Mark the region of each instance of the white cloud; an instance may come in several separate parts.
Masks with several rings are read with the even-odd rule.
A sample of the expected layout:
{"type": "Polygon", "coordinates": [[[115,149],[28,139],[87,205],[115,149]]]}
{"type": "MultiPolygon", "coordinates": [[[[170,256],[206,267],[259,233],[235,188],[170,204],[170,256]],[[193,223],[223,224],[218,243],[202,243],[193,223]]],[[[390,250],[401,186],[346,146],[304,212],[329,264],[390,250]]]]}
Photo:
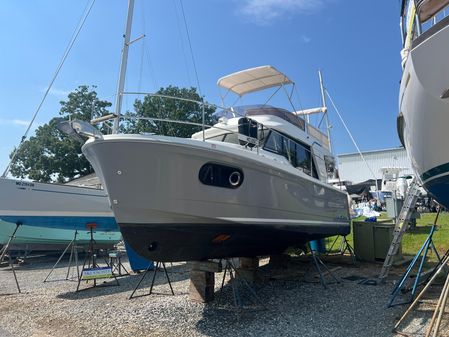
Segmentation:
{"type": "MultiPolygon", "coordinates": [[[[59,97],[64,96],[64,97],[68,96],[68,94],[72,91],[57,88],[53,87],[52,87],[49,92],[49,95],[57,96],[59,97]]],[[[46,87],[41,90],[44,94],[47,91],[48,87],[46,87]]]]}
{"type": "Polygon", "coordinates": [[[325,0],[244,0],[242,5],[239,10],[239,13],[244,16],[252,22],[262,25],[270,24],[274,21],[288,15],[300,13],[308,13],[316,11],[322,8],[325,0]]]}
{"type": "Polygon", "coordinates": [[[14,119],[10,122],[12,122],[12,124],[22,126],[28,126],[30,122],[30,121],[18,119],[14,119]]]}
{"type": "Polygon", "coordinates": [[[30,122],[29,120],[15,119],[0,119],[0,125],[13,125],[17,126],[26,127],[28,126],[30,122]]]}
{"type": "Polygon", "coordinates": [[[310,42],[311,42],[312,39],[308,36],[304,35],[301,36],[301,41],[306,44],[310,42]]]}

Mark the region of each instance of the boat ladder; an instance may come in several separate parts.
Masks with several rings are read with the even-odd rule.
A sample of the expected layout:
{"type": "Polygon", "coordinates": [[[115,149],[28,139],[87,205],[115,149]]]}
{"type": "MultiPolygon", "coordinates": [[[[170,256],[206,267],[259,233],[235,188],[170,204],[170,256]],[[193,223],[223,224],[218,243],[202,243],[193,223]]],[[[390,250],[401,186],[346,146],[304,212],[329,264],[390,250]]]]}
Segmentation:
{"type": "Polygon", "coordinates": [[[395,228],[393,234],[393,238],[386,257],[380,274],[378,278],[380,282],[384,282],[386,278],[393,263],[394,257],[397,255],[402,239],[414,210],[416,202],[420,194],[420,187],[418,181],[416,177],[414,177],[411,183],[404,201],[403,206],[397,219],[396,220],[395,228]]]}

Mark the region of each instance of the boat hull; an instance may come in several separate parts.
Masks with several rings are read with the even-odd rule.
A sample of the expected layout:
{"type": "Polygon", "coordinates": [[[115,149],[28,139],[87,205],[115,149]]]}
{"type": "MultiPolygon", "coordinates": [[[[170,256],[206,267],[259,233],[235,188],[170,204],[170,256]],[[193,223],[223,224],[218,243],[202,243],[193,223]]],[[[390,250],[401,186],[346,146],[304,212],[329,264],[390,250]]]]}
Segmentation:
{"type": "Polygon", "coordinates": [[[324,228],[321,232],[315,228],[307,230],[304,226],[300,228],[280,228],[275,226],[235,224],[228,225],[218,224],[157,224],[151,223],[149,224],[120,224],[121,230],[126,241],[135,248],[138,254],[156,261],[180,261],[191,260],[198,261],[208,259],[232,257],[245,257],[280,254],[291,246],[301,247],[309,241],[339,234],[344,235],[348,234],[347,227],[343,225],[339,228],[324,228]]]}
{"type": "MultiPolygon", "coordinates": [[[[74,239],[75,231],[66,229],[21,225],[18,229],[12,242],[10,248],[15,250],[19,249],[24,250],[36,250],[63,249],[74,239]]],[[[101,231],[95,230],[93,236],[96,243],[96,247],[111,247],[122,239],[119,231],[101,231]]],[[[0,220],[0,245],[5,245],[16,228],[16,224],[0,220]]],[[[77,233],[76,245],[87,245],[90,241],[90,231],[80,229],[77,233]]]]}
{"type": "Polygon", "coordinates": [[[118,232],[119,228],[113,216],[106,193],[102,190],[84,187],[32,182],[0,178],[0,219],[12,223],[19,223],[23,225],[49,228],[77,230],[86,230],[88,224],[96,224],[96,229],[100,231],[113,231],[118,232]]]}
{"type": "Polygon", "coordinates": [[[406,62],[400,88],[399,107],[404,119],[404,125],[402,133],[405,146],[416,174],[421,180],[425,189],[442,205],[449,207],[449,146],[449,134],[448,130],[449,120],[449,98],[443,94],[449,89],[449,39],[449,17],[442,23],[432,35],[428,34],[415,41],[406,62]]]}
{"type": "Polygon", "coordinates": [[[296,169],[257,154],[256,152],[197,140],[158,136],[112,135],[100,140],[90,141],[84,145],[83,150],[108,192],[114,213],[125,239],[137,253],[151,260],[162,261],[181,261],[238,256],[254,256],[280,252],[290,245],[303,244],[311,239],[333,235],[349,233],[349,218],[346,194],[304,174],[296,169]],[[240,169],[243,174],[243,182],[239,188],[228,188],[205,185],[199,179],[200,168],[207,163],[215,163],[240,169]]]}

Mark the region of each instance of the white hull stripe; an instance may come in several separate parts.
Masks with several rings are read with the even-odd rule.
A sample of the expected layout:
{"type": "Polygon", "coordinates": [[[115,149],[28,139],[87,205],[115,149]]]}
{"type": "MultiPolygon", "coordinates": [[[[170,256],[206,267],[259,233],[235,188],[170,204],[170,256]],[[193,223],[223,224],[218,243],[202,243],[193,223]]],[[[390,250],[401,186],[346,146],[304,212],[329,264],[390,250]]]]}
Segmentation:
{"type": "Polygon", "coordinates": [[[446,173],[439,174],[427,179],[428,180],[423,181],[423,184],[425,184],[435,179],[449,175],[449,172],[444,172],[446,173]]]}
{"type": "MultiPolygon", "coordinates": [[[[102,194],[86,193],[71,192],[63,191],[50,190],[40,189],[33,188],[32,191],[38,192],[53,193],[59,194],[76,195],[86,196],[95,197],[99,197],[103,198],[108,197],[106,194],[102,194]]],[[[20,187],[19,187],[19,189],[25,189],[20,187]]]]}
{"type": "Polygon", "coordinates": [[[18,211],[4,210],[0,210],[0,216],[18,216],[16,217],[25,216],[56,216],[79,217],[113,217],[113,212],[94,212],[78,211],[80,212],[72,211],[18,211]]]}

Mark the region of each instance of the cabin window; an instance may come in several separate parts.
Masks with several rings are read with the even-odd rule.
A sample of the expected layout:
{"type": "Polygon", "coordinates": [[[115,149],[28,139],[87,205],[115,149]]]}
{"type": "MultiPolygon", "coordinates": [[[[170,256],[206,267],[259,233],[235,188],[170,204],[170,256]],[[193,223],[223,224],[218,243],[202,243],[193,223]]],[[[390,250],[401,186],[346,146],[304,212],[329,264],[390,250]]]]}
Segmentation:
{"type": "Polygon", "coordinates": [[[283,150],[283,136],[277,132],[271,131],[266,142],[265,141],[264,149],[279,154],[284,155],[283,150]]]}
{"type": "Polygon", "coordinates": [[[289,138],[275,131],[271,131],[268,136],[266,141],[264,145],[264,149],[271,152],[284,156],[294,167],[299,168],[305,173],[315,178],[319,178],[312,158],[310,149],[308,146],[304,145],[299,142],[289,138]]]}
{"type": "Polygon", "coordinates": [[[206,139],[208,140],[223,141],[224,136],[222,133],[221,135],[215,136],[213,136],[206,139]]]}
{"type": "Polygon", "coordinates": [[[223,141],[224,142],[235,144],[239,144],[238,135],[237,133],[229,133],[225,135],[223,141]]]}
{"type": "Polygon", "coordinates": [[[211,140],[230,143],[236,144],[239,144],[238,136],[237,133],[226,133],[228,134],[223,134],[207,138],[207,140],[211,140]]]}
{"type": "Polygon", "coordinates": [[[310,151],[308,150],[304,147],[299,144],[296,144],[296,167],[301,167],[304,171],[305,172],[310,175],[311,171],[311,162],[310,151]]]}

